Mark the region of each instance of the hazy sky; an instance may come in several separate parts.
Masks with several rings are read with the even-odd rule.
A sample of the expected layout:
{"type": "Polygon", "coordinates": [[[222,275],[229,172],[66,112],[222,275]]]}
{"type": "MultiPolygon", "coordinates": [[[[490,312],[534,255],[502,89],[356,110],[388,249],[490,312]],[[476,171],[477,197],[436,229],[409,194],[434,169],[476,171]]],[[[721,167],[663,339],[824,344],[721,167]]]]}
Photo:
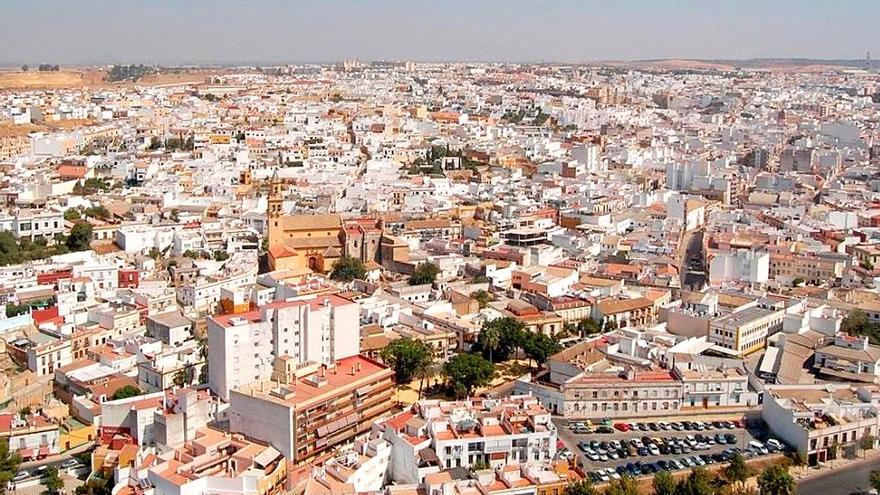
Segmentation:
{"type": "Polygon", "coordinates": [[[0,63],[45,63],[76,64],[124,62],[158,63],[335,61],[347,58],[401,60],[463,61],[576,61],[660,58],[747,58],[760,57],[863,58],[868,49],[880,58],[880,0],[435,0],[308,0],[0,0],[0,63]]]}

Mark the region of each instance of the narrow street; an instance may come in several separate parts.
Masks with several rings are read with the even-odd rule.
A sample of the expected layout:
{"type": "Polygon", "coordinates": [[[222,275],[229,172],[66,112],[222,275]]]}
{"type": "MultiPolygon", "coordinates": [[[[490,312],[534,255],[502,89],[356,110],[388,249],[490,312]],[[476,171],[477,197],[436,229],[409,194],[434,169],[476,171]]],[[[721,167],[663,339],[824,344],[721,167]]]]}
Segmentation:
{"type": "Polygon", "coordinates": [[[700,290],[707,281],[707,276],[704,270],[704,254],[702,250],[704,231],[702,228],[684,233],[678,255],[678,266],[680,273],[681,280],[680,281],[682,289],[691,290],[700,290]]]}

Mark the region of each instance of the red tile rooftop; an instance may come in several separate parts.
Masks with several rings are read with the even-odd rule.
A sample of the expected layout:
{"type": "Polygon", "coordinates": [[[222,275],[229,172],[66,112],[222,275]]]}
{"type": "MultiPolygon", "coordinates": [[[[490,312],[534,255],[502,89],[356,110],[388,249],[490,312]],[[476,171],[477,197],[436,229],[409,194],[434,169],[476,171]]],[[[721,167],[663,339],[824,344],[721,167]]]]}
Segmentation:
{"type": "Polygon", "coordinates": [[[410,411],[405,411],[385,421],[385,424],[393,430],[396,431],[401,431],[404,427],[408,421],[410,421],[416,415],[410,411]]]}
{"type": "Polygon", "coordinates": [[[248,394],[258,394],[277,402],[286,404],[295,408],[303,408],[312,400],[331,396],[347,388],[355,388],[369,382],[386,377],[390,378],[394,375],[392,370],[363,356],[358,355],[339,360],[334,368],[327,369],[321,368],[326,383],[319,387],[308,383],[308,377],[314,377],[317,372],[307,376],[299,378],[293,385],[283,385],[270,381],[255,383],[243,388],[239,393],[248,394]],[[288,400],[271,395],[272,390],[277,389],[279,386],[294,393],[293,397],[288,400]]]}

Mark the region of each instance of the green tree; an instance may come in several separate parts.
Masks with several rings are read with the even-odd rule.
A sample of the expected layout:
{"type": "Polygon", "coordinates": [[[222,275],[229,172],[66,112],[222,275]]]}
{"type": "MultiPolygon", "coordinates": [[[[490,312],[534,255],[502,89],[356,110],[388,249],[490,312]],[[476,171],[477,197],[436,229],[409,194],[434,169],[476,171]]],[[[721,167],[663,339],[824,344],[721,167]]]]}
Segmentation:
{"type": "Polygon", "coordinates": [[[430,349],[421,341],[407,337],[395,340],[388,345],[381,351],[382,360],[395,371],[396,379],[398,384],[407,384],[417,377],[421,371],[431,365],[432,358],[430,349]]]}
{"type": "Polygon", "coordinates": [[[74,208],[70,208],[64,211],[64,219],[68,221],[78,220],[82,217],[81,216],[78,210],[74,208]]]}
{"type": "Polygon", "coordinates": [[[669,471],[662,470],[655,474],[652,481],[652,486],[654,491],[654,495],[674,495],[676,490],[676,482],[672,475],[669,471]]]}
{"type": "Polygon", "coordinates": [[[472,350],[475,352],[480,352],[492,362],[497,362],[506,360],[522,346],[526,332],[524,324],[518,319],[511,317],[502,317],[484,323],[479,336],[477,342],[472,350]],[[493,341],[487,341],[487,339],[493,339],[497,332],[498,343],[495,346],[493,341]]]}
{"type": "Polygon", "coordinates": [[[6,438],[0,438],[0,494],[4,494],[8,484],[18,471],[21,461],[21,460],[17,452],[10,452],[8,441],[6,438]]]}
{"type": "Polygon", "coordinates": [[[539,367],[545,363],[550,356],[560,351],[562,348],[558,342],[544,334],[534,334],[526,331],[522,339],[522,347],[524,352],[529,359],[534,361],[539,367]]]}
{"type": "Polygon", "coordinates": [[[492,296],[486,291],[482,289],[470,293],[470,297],[475,300],[479,303],[479,308],[482,309],[488,306],[488,303],[492,300],[492,296]]]}
{"type": "Polygon", "coordinates": [[[87,217],[95,218],[104,220],[109,219],[112,215],[108,209],[102,205],[87,207],[83,212],[87,217]]]}
{"type": "Polygon", "coordinates": [[[200,258],[200,254],[198,251],[187,249],[182,254],[182,256],[193,259],[198,259],[200,258]]]}
{"type": "Polygon", "coordinates": [[[45,487],[44,494],[49,495],[57,495],[64,487],[64,483],[60,476],[57,466],[49,466],[46,471],[44,477],[41,481],[41,484],[45,487]]]}
{"type": "Polygon", "coordinates": [[[795,493],[795,481],[786,468],[779,464],[773,464],[763,470],[757,481],[762,495],[791,495],[795,493]]]}
{"type": "Polygon", "coordinates": [[[872,470],[870,473],[869,481],[872,487],[880,493],[880,470],[872,470]]]}
{"type": "Polygon", "coordinates": [[[568,484],[564,491],[564,495],[597,495],[597,492],[595,488],[589,478],[581,480],[568,484]]]}
{"type": "Polygon", "coordinates": [[[448,381],[458,397],[466,395],[471,395],[476,388],[489,384],[494,374],[494,366],[491,362],[476,354],[458,354],[447,361],[443,367],[443,375],[448,381]]]}
{"type": "Polygon", "coordinates": [[[432,284],[435,280],[440,271],[438,266],[430,262],[426,262],[418,265],[409,279],[409,285],[415,285],[432,284]]]}
{"type": "Polygon", "coordinates": [[[791,451],[786,457],[791,465],[798,466],[805,466],[807,463],[807,458],[802,452],[798,451],[791,451]]]}
{"type": "Polygon", "coordinates": [[[184,386],[186,382],[186,376],[184,370],[181,369],[176,372],[172,378],[172,382],[174,386],[179,388],[184,386]]]}
{"type": "Polygon", "coordinates": [[[875,437],[869,433],[865,433],[859,440],[859,447],[865,452],[874,448],[875,442],[875,437]]]}
{"type": "Polygon", "coordinates": [[[855,334],[860,334],[871,326],[871,324],[866,314],[861,309],[852,309],[843,320],[841,330],[848,333],[855,334]]]}
{"type": "Polygon", "coordinates": [[[836,459],[838,454],[839,446],[839,442],[836,440],[834,440],[831,445],[827,448],[827,455],[829,459],[836,459]]]}
{"type": "Polygon", "coordinates": [[[605,495],[640,495],[639,485],[635,478],[628,475],[623,475],[620,479],[612,480],[609,486],[605,492],[605,495]]]}
{"type": "Polygon", "coordinates": [[[221,262],[226,260],[229,259],[229,255],[227,251],[218,250],[213,252],[213,260],[221,262]]]}
{"type": "Polygon", "coordinates": [[[479,471],[491,468],[488,462],[482,459],[477,459],[471,464],[470,469],[472,471],[479,471]]]}
{"type": "Polygon", "coordinates": [[[32,414],[32,410],[30,406],[25,406],[19,410],[19,418],[24,419],[32,414]]]}
{"type": "Polygon", "coordinates": [[[591,318],[588,318],[578,321],[577,325],[577,329],[581,337],[585,337],[600,332],[600,329],[596,322],[591,318]]]}
{"type": "Polygon", "coordinates": [[[67,238],[66,245],[70,251],[82,251],[90,249],[90,243],[92,239],[92,226],[87,222],[78,222],[71,230],[70,236],[67,238]]]}
{"type": "Polygon", "coordinates": [[[742,455],[738,452],[733,454],[729,463],[724,469],[724,476],[732,483],[742,486],[753,474],[751,470],[747,465],[742,455]]]}
{"type": "Polygon", "coordinates": [[[125,385],[115,391],[112,397],[112,400],[116,400],[128,398],[138,396],[143,394],[142,390],[136,386],[132,385],[125,385]]]}
{"type": "Polygon", "coordinates": [[[493,362],[494,352],[499,348],[501,341],[501,333],[500,329],[494,326],[485,326],[478,337],[478,342],[480,342],[485,353],[488,352],[488,358],[490,362],[493,362]]]}
{"type": "Polygon", "coordinates": [[[694,468],[687,478],[680,480],[676,487],[675,495],[713,495],[715,491],[712,483],[713,477],[705,468],[694,468]]]}
{"type": "Polygon", "coordinates": [[[344,282],[350,282],[357,279],[363,280],[366,275],[366,269],[363,262],[359,259],[351,256],[345,255],[336,261],[333,266],[330,276],[331,279],[344,282]]]}

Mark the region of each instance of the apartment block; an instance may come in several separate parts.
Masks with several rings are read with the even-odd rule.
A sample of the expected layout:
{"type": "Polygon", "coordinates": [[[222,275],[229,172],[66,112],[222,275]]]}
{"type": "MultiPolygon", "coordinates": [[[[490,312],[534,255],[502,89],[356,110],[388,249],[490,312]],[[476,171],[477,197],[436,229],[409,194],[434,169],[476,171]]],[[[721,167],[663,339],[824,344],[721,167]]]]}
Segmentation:
{"type": "Polygon", "coordinates": [[[271,378],[276,358],[287,356],[299,365],[309,362],[330,365],[338,360],[357,355],[359,351],[359,305],[336,294],[322,297],[295,301],[274,301],[251,311],[237,314],[216,315],[207,319],[209,387],[220,397],[228,399],[230,389],[271,378]]]}
{"type": "Polygon", "coordinates": [[[244,434],[251,438],[269,443],[276,448],[288,459],[297,464],[305,463],[321,455],[330,453],[334,447],[351,441],[370,430],[372,422],[381,418],[390,412],[393,406],[394,386],[393,371],[377,362],[358,355],[344,358],[330,365],[313,364],[296,367],[291,357],[279,359],[275,379],[255,382],[232,390],[229,394],[230,407],[228,413],[230,429],[244,434]]]}

